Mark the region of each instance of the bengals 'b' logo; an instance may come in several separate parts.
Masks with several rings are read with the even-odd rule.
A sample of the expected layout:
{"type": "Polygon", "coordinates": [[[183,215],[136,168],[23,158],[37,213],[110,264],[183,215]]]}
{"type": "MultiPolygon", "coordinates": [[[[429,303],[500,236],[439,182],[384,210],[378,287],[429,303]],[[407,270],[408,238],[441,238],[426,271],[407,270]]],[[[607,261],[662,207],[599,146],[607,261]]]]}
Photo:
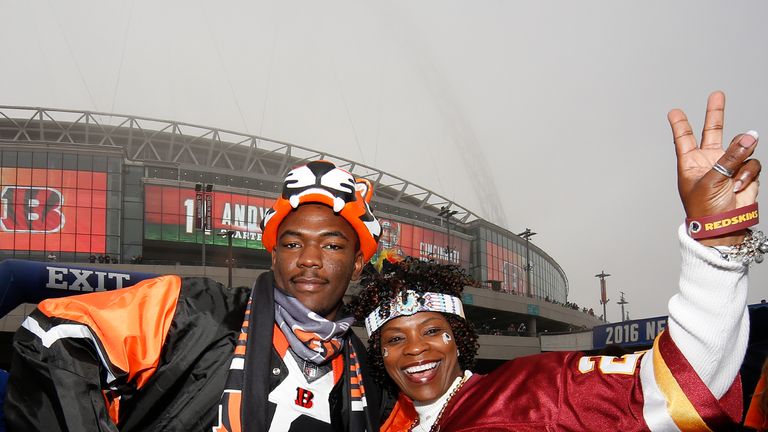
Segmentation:
{"type": "Polygon", "coordinates": [[[311,391],[297,386],[297,394],[295,404],[307,409],[312,408],[313,404],[314,393],[311,391]]]}
{"type": "Polygon", "coordinates": [[[61,209],[64,202],[63,196],[60,191],[52,188],[39,187],[5,186],[0,191],[0,230],[5,231],[40,233],[51,233],[60,231],[64,227],[65,219],[61,209]]]}

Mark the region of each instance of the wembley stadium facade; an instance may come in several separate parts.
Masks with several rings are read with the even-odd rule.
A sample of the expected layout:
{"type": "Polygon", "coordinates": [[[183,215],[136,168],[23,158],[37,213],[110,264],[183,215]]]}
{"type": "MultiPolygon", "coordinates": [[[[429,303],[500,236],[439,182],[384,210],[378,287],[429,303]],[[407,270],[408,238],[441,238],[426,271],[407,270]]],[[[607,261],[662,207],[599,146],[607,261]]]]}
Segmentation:
{"type": "MultiPolygon", "coordinates": [[[[372,209],[384,227],[378,252],[372,260],[380,260],[390,254],[398,254],[460,265],[481,284],[466,291],[465,302],[476,325],[494,335],[534,336],[537,331],[557,332],[600,324],[595,317],[568,305],[568,280],[561,266],[544,251],[514,233],[481,218],[454,201],[382,170],[318,151],[261,137],[178,122],[104,113],[6,106],[0,106],[0,260],[9,258],[109,266],[115,268],[138,268],[158,272],[197,273],[201,267],[214,274],[232,264],[238,282],[245,282],[257,272],[269,269],[270,259],[261,242],[260,223],[265,211],[280,191],[283,176],[292,167],[313,160],[326,159],[375,185],[372,209]]],[[[13,324],[1,328],[8,332],[13,324]]]]}

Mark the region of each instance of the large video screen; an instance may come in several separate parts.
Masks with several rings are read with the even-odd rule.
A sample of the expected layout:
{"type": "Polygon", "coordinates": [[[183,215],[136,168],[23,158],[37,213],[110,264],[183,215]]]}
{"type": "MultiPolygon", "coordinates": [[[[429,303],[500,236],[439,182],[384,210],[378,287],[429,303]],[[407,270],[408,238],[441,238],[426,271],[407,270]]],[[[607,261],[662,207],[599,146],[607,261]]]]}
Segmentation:
{"type": "Polygon", "coordinates": [[[470,242],[455,235],[448,236],[447,230],[439,231],[422,227],[385,218],[379,218],[382,228],[382,232],[377,253],[372,260],[376,261],[383,259],[390,255],[412,256],[422,259],[430,259],[445,263],[450,263],[460,265],[466,268],[469,264],[469,256],[470,242]]]}
{"type": "MultiPolygon", "coordinates": [[[[191,188],[163,185],[145,184],[145,222],[144,238],[150,240],[174,241],[198,243],[202,243],[202,231],[196,228],[196,211],[200,203],[196,203],[196,191],[191,188]]],[[[246,195],[213,190],[210,194],[212,199],[210,216],[211,228],[206,236],[206,244],[227,245],[227,239],[219,235],[222,231],[233,230],[233,246],[264,250],[261,240],[262,232],[259,226],[264,215],[275,199],[252,195],[246,195]]],[[[442,232],[392,220],[380,218],[382,233],[378,252],[373,260],[382,259],[388,255],[396,254],[453,263],[468,266],[470,244],[467,240],[453,236],[448,240],[447,230],[442,232]]]]}
{"type": "Polygon", "coordinates": [[[0,167],[0,249],[7,250],[51,251],[91,253],[105,253],[106,205],[106,173],[97,172],[37,168],[0,167]]]}
{"type": "MultiPolygon", "coordinates": [[[[145,222],[144,238],[150,240],[177,241],[183,242],[202,243],[203,235],[201,230],[196,229],[196,193],[194,189],[172,186],[145,184],[145,222]]],[[[210,192],[212,205],[210,213],[211,225],[205,238],[207,244],[228,245],[228,239],[217,234],[231,230],[235,232],[232,238],[232,246],[256,249],[264,249],[261,240],[262,232],[259,224],[274,199],[250,195],[238,194],[220,191],[210,192]]]]}

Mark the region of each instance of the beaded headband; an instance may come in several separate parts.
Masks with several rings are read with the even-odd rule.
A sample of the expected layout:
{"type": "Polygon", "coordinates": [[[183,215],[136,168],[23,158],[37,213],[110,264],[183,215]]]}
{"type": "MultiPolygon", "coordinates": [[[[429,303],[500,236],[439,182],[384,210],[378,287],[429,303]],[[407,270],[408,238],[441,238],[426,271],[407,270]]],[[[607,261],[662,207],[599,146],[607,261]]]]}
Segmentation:
{"type": "Polygon", "coordinates": [[[398,294],[391,302],[388,314],[384,316],[381,315],[381,306],[376,308],[365,320],[366,328],[369,336],[390,320],[402,316],[409,316],[421,312],[440,312],[453,314],[465,318],[462,301],[458,298],[450,295],[440,293],[428,292],[420,294],[412,290],[408,290],[403,293],[398,294]]]}

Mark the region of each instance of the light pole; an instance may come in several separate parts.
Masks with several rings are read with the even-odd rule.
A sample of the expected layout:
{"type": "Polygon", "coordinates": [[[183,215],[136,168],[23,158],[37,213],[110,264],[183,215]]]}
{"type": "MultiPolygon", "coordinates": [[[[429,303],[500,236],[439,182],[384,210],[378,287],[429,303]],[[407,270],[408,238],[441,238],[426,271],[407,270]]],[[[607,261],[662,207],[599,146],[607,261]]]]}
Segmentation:
{"type": "Polygon", "coordinates": [[[626,301],[624,297],[625,293],[624,292],[620,292],[620,299],[617,303],[617,304],[621,305],[621,311],[622,321],[628,320],[627,319],[625,314],[624,305],[630,303],[626,301]]]}
{"type": "Polygon", "coordinates": [[[603,269],[600,274],[594,276],[600,279],[601,294],[601,298],[600,302],[603,306],[603,318],[604,322],[607,322],[606,304],[609,300],[607,298],[607,294],[606,283],[605,278],[611,276],[610,274],[606,274],[603,269]]]}
{"type": "Polygon", "coordinates": [[[196,197],[195,202],[196,210],[195,214],[197,219],[196,223],[197,229],[201,230],[202,234],[202,264],[203,270],[205,273],[206,259],[206,235],[212,226],[212,221],[211,212],[213,205],[213,199],[212,195],[213,184],[207,184],[197,183],[195,186],[196,197]]]}
{"type": "Polygon", "coordinates": [[[530,283],[530,273],[533,267],[532,263],[530,261],[530,238],[538,233],[533,232],[530,228],[526,228],[523,232],[516,234],[526,240],[526,262],[525,266],[526,276],[526,288],[528,297],[532,297],[532,289],[530,283]]]}
{"type": "Polygon", "coordinates": [[[228,283],[227,287],[230,288],[232,287],[232,270],[233,266],[232,245],[232,238],[235,233],[234,230],[221,231],[220,236],[228,238],[228,259],[226,260],[228,268],[228,283]]]}
{"type": "Polygon", "coordinates": [[[450,262],[454,261],[451,258],[452,251],[450,241],[451,243],[450,226],[450,218],[459,212],[456,210],[450,210],[448,206],[442,206],[437,216],[444,218],[446,223],[447,229],[447,242],[446,253],[448,261],[450,262]]]}

